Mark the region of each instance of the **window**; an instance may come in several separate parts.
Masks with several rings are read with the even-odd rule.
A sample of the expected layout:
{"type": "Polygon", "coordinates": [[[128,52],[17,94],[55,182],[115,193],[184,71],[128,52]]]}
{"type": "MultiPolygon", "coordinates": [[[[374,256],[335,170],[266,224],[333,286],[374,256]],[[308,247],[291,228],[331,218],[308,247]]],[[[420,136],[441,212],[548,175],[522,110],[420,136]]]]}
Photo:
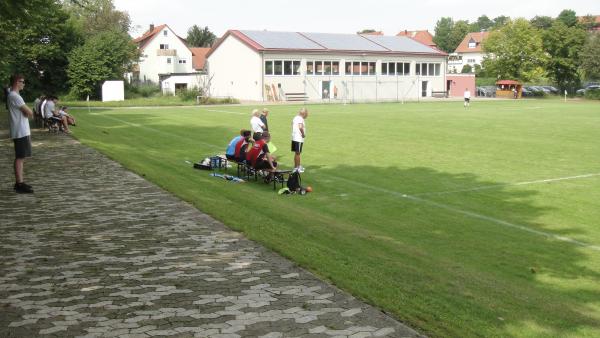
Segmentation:
{"type": "Polygon", "coordinates": [[[339,75],[339,61],[307,61],[307,75],[339,75]]]}
{"type": "Polygon", "coordinates": [[[168,32],[169,31],[165,30],[163,32],[163,36],[167,36],[168,32]]]}
{"type": "MultiPolygon", "coordinates": [[[[264,75],[300,75],[300,68],[301,62],[297,60],[265,60],[264,69],[264,75]]],[[[307,73],[309,65],[307,62],[307,73]]]]}
{"type": "Polygon", "coordinates": [[[292,75],[292,61],[284,61],[284,75],[292,75]]]}
{"type": "Polygon", "coordinates": [[[351,75],[352,73],[352,62],[346,62],[345,65],[345,74],[347,75],[351,75]]]}
{"type": "Polygon", "coordinates": [[[477,44],[475,40],[471,38],[468,43],[468,48],[476,48],[477,44]]]}
{"type": "Polygon", "coordinates": [[[283,73],[282,61],[274,61],[274,75],[282,75],[283,73]]]}
{"type": "Polygon", "coordinates": [[[265,75],[273,75],[273,61],[265,61],[265,75]]]}
{"type": "Polygon", "coordinates": [[[475,59],[467,59],[467,63],[473,63],[474,64],[476,62],[475,59]]]}
{"type": "Polygon", "coordinates": [[[321,61],[315,61],[315,75],[323,75],[323,62],[321,61]]]}
{"type": "Polygon", "coordinates": [[[333,61],[332,64],[332,75],[339,75],[339,61],[333,61]]]}
{"type": "MultiPolygon", "coordinates": [[[[364,62],[354,61],[352,62],[346,62],[346,75],[362,76],[371,75],[376,75],[376,62],[364,62]]],[[[335,63],[335,68],[337,68],[339,64],[335,63]]]]}
{"type": "Polygon", "coordinates": [[[396,62],[382,62],[381,67],[381,74],[384,75],[388,75],[392,76],[397,75],[401,76],[404,75],[408,75],[410,74],[409,69],[410,71],[410,63],[396,62]]]}
{"type": "Polygon", "coordinates": [[[171,64],[171,58],[167,58],[167,64],[171,64]]]}
{"type": "Polygon", "coordinates": [[[169,45],[167,44],[160,44],[160,49],[169,49],[169,45]]]}
{"type": "Polygon", "coordinates": [[[293,75],[300,75],[300,61],[293,61],[293,75]]]}
{"type": "Polygon", "coordinates": [[[181,59],[177,61],[179,62],[177,63],[182,64],[186,64],[187,63],[186,59],[181,59]]]}
{"type": "Polygon", "coordinates": [[[325,61],[323,62],[324,66],[324,75],[331,75],[331,61],[325,61]]]}
{"type": "Polygon", "coordinates": [[[441,72],[441,64],[439,63],[417,63],[416,66],[416,75],[427,76],[440,76],[441,72]]]}
{"type": "Polygon", "coordinates": [[[313,75],[314,73],[314,62],[312,61],[307,61],[307,69],[306,74],[309,75],[313,75]]]}

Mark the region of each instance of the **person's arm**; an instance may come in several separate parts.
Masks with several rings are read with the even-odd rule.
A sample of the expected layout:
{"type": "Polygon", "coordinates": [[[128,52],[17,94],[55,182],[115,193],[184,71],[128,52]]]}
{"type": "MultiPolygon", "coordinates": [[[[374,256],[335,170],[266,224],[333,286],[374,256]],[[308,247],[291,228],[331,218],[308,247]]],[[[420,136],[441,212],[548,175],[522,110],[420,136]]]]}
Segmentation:
{"type": "Polygon", "coordinates": [[[23,115],[28,118],[32,118],[33,117],[33,113],[30,108],[25,105],[23,105],[19,108],[23,115]]]}
{"type": "Polygon", "coordinates": [[[304,126],[303,122],[298,124],[299,130],[303,138],[305,137],[304,126]]]}
{"type": "Polygon", "coordinates": [[[269,164],[271,168],[271,170],[276,170],[275,166],[273,165],[273,161],[272,157],[270,153],[266,153],[266,157],[269,164]]]}

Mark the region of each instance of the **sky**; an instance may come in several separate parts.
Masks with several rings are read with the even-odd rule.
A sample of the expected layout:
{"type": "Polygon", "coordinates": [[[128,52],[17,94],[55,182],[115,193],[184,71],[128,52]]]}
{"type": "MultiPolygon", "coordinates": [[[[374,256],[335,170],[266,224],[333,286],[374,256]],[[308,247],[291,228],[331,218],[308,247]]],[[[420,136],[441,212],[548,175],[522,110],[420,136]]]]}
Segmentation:
{"type": "Polygon", "coordinates": [[[228,29],[338,33],[355,33],[364,29],[372,29],[383,31],[385,35],[394,35],[403,30],[416,30],[427,29],[433,34],[436,23],[441,17],[451,17],[455,20],[468,20],[472,22],[484,14],[491,18],[503,15],[514,18],[521,17],[529,19],[537,15],[556,17],[563,9],[572,9],[579,15],[593,14],[600,15],[600,0],[572,0],[568,1],[546,0],[488,0],[484,1],[462,0],[423,0],[413,1],[389,0],[368,1],[344,0],[212,0],[113,0],[116,8],[129,13],[133,28],[130,35],[137,37],[147,30],[150,24],[166,24],[180,36],[185,38],[189,28],[195,24],[201,27],[207,27],[220,38],[228,29]]]}

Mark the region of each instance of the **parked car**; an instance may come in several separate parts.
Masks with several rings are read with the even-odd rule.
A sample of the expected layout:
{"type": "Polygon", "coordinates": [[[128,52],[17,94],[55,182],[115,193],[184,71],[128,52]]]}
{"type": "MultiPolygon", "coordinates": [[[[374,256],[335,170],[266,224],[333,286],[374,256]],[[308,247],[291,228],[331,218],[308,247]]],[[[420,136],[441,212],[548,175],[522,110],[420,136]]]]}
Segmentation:
{"type": "Polygon", "coordinates": [[[586,91],[591,90],[600,90],[600,85],[589,85],[584,88],[577,90],[576,93],[578,95],[585,95],[586,91]]]}
{"type": "Polygon", "coordinates": [[[495,97],[495,86],[479,86],[481,87],[476,87],[476,95],[480,97],[495,97]]]}
{"type": "Polygon", "coordinates": [[[521,90],[521,96],[524,97],[529,97],[533,96],[533,92],[530,90],[526,88],[528,87],[522,87],[521,90]]]}
{"type": "Polygon", "coordinates": [[[550,92],[550,93],[554,94],[558,94],[559,92],[560,91],[556,88],[552,86],[541,86],[544,88],[550,92]]]}

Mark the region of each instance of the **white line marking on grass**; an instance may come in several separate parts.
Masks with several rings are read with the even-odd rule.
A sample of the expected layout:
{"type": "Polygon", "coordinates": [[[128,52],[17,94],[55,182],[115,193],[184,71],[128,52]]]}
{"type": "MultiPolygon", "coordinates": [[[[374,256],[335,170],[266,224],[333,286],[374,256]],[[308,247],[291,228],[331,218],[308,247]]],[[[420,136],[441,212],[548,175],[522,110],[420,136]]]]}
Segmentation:
{"type": "Polygon", "coordinates": [[[590,173],[581,175],[564,177],[558,178],[546,179],[522,182],[500,184],[485,186],[453,190],[444,191],[436,192],[431,192],[414,194],[413,196],[422,196],[441,195],[457,193],[462,192],[468,192],[484,190],[492,189],[510,186],[516,186],[536,184],[543,183],[548,183],[566,180],[570,180],[600,176],[600,173],[590,173]]]}
{"type": "Polygon", "coordinates": [[[507,227],[518,229],[524,231],[545,237],[570,243],[597,251],[600,251],[600,246],[573,239],[568,237],[558,235],[530,228],[526,226],[512,223],[488,216],[483,215],[473,212],[460,209],[450,206],[411,195],[405,194],[399,192],[362,183],[340,177],[335,177],[336,179],[358,186],[368,189],[385,193],[394,196],[425,204],[449,211],[500,225],[507,227]]]}
{"type": "MultiPolygon", "coordinates": [[[[176,138],[184,138],[183,136],[168,132],[153,128],[139,124],[130,122],[111,116],[103,114],[97,115],[102,117],[120,122],[134,127],[154,132],[176,138]]],[[[216,146],[216,145],[200,141],[194,141],[194,143],[198,143],[203,145],[209,147],[217,149],[223,149],[223,147],[216,146]]]]}
{"type": "Polygon", "coordinates": [[[240,112],[227,111],[223,110],[210,109],[206,109],[207,111],[212,112],[226,113],[230,114],[243,115],[247,115],[249,116],[251,114],[248,114],[240,112]]]}

